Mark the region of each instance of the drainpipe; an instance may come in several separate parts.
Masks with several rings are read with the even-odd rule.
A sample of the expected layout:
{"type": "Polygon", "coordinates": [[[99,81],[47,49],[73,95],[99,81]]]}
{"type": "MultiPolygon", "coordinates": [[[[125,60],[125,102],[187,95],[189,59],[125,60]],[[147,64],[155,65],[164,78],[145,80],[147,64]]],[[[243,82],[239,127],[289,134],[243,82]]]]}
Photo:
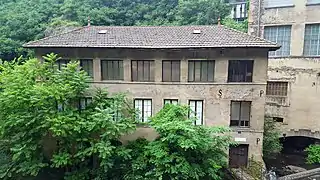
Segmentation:
{"type": "Polygon", "coordinates": [[[261,0],[258,0],[259,5],[258,6],[258,37],[262,36],[261,35],[261,0]]]}

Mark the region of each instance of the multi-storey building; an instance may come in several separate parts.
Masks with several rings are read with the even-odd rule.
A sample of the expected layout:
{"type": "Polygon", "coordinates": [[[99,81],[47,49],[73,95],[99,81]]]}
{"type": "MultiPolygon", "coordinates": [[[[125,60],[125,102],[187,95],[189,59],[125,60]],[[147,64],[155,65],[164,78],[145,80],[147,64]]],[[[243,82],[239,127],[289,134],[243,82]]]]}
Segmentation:
{"type": "Polygon", "coordinates": [[[283,136],[302,136],[320,138],[320,102],[320,21],[319,17],[320,7],[320,0],[250,0],[249,27],[249,33],[276,42],[282,46],[280,49],[274,52],[270,52],[268,74],[267,98],[266,115],[281,123],[281,127],[283,132],[283,136]]]}
{"type": "MultiPolygon", "coordinates": [[[[28,43],[25,47],[34,49],[38,57],[51,52],[58,53],[63,59],[57,63],[65,63],[72,58],[79,59],[82,67],[92,78],[92,85],[96,87],[107,87],[111,93],[122,92],[128,92],[128,98],[132,99],[133,104],[140,114],[139,119],[143,122],[147,122],[149,117],[156,113],[167,103],[175,103],[188,104],[193,111],[192,115],[197,117],[194,125],[219,126],[229,126],[234,130],[232,134],[234,138],[241,145],[230,149],[230,160],[231,166],[245,166],[250,156],[262,161],[262,149],[265,97],[265,92],[267,81],[268,51],[279,49],[278,45],[253,36],[226,28],[220,25],[214,26],[128,27],[107,27],[87,26],[69,32],[28,43]]],[[[152,130],[145,128],[139,128],[137,132],[128,138],[144,137],[150,139],[156,137],[152,130]]]]}

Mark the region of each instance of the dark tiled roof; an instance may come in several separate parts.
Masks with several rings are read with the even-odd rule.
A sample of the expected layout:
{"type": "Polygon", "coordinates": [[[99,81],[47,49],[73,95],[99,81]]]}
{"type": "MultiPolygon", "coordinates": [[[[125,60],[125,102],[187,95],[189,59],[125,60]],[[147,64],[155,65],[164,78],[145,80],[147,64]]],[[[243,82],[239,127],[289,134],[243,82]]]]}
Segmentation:
{"type": "Polygon", "coordinates": [[[229,47],[257,47],[273,49],[274,50],[279,48],[281,46],[258,37],[251,36],[247,34],[219,25],[213,25],[211,26],[91,26],[83,27],[61,34],[45,38],[25,44],[24,47],[30,48],[43,47],[94,47],[117,48],[206,48],[229,47]],[[200,34],[194,33],[194,30],[201,30],[200,34]],[[105,34],[98,33],[102,30],[106,30],[105,34]]]}

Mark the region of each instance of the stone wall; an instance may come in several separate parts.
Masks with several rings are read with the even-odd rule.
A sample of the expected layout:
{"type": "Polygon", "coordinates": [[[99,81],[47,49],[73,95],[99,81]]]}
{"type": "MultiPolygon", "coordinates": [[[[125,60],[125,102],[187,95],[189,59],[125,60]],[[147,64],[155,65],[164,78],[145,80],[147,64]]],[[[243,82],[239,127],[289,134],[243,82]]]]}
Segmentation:
{"type": "MultiPolygon", "coordinates": [[[[268,79],[271,81],[285,81],[289,83],[288,91],[288,95],[285,100],[285,104],[277,103],[277,99],[266,98],[266,116],[277,117],[283,117],[284,121],[281,128],[284,134],[303,134],[304,130],[309,130],[312,138],[320,131],[320,89],[320,57],[303,57],[304,40],[305,24],[316,23],[320,23],[319,15],[320,9],[320,5],[313,5],[307,4],[307,0],[293,0],[293,6],[274,8],[264,8],[264,0],[251,0],[250,3],[249,32],[254,35],[259,35],[258,30],[260,19],[260,36],[263,37],[263,30],[265,26],[290,25],[292,26],[291,33],[291,53],[289,57],[269,58],[268,79]],[[261,4],[261,8],[259,11],[259,1],[261,4]]],[[[278,99],[278,102],[283,101],[278,99]]]]}
{"type": "MultiPolygon", "coordinates": [[[[253,156],[260,160],[262,155],[262,145],[266,86],[267,72],[267,49],[239,49],[181,50],[128,50],[85,49],[37,49],[38,56],[51,52],[55,52],[65,58],[89,58],[93,59],[94,73],[93,87],[106,87],[110,93],[127,92],[130,99],[139,98],[145,98],[152,99],[152,113],[155,114],[163,107],[164,99],[178,99],[181,104],[188,104],[188,100],[204,100],[204,124],[208,126],[229,126],[230,116],[230,106],[231,100],[235,100],[252,101],[250,128],[235,128],[232,134],[235,138],[240,139],[242,144],[250,144],[249,149],[249,157],[253,156]],[[215,60],[215,82],[209,83],[192,83],[187,81],[188,73],[188,59],[208,59],[215,60]],[[228,60],[249,60],[254,60],[253,83],[227,83],[228,69],[228,60]],[[130,64],[132,59],[137,60],[155,60],[155,82],[131,82],[131,66],[130,64]],[[105,81],[101,80],[101,59],[120,59],[124,61],[124,81],[105,81]],[[181,82],[162,82],[162,61],[166,59],[174,60],[175,59],[181,60],[181,82]]],[[[123,141],[133,140],[138,137],[150,137],[151,140],[157,136],[154,131],[141,128],[137,132],[132,135],[124,137],[123,141]]]]}

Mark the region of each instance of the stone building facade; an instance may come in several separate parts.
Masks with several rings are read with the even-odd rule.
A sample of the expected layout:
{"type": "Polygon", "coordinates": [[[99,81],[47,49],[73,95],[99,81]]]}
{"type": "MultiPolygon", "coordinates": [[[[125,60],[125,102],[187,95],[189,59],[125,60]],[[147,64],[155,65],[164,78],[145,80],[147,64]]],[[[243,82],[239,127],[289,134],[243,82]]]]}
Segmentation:
{"type": "Polygon", "coordinates": [[[275,52],[271,52],[269,58],[267,95],[266,102],[266,115],[279,122],[284,136],[303,136],[320,138],[320,47],[320,21],[319,17],[320,7],[320,0],[250,0],[249,25],[249,34],[266,38],[283,46],[275,52]]]}
{"type": "MultiPolygon", "coordinates": [[[[156,113],[167,103],[178,103],[189,105],[197,118],[195,125],[218,126],[229,126],[233,129],[232,136],[241,146],[229,150],[233,155],[230,161],[233,166],[239,166],[246,165],[249,157],[253,157],[258,160],[262,160],[262,149],[266,82],[267,84],[268,51],[278,49],[279,45],[220,26],[188,26],[180,27],[86,27],[57,36],[47,38],[26,44],[25,47],[34,48],[38,57],[53,52],[59,54],[62,58],[59,63],[64,63],[69,59],[79,59],[83,69],[93,78],[92,87],[106,87],[110,93],[126,92],[136,108],[140,110],[140,120],[146,122],[150,116],[156,113]],[[151,41],[160,41],[156,43],[151,41]]],[[[149,128],[139,128],[137,132],[125,138],[127,140],[132,140],[138,137],[144,137],[152,141],[157,135],[149,128]]]]}

